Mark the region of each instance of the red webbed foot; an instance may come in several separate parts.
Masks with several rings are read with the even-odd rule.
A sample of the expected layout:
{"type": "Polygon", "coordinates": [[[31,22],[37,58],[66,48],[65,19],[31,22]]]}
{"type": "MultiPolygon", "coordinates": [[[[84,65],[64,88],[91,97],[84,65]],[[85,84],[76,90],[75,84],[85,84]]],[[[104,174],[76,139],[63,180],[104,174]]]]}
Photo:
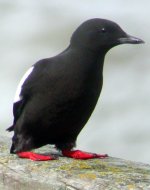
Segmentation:
{"type": "Polygon", "coordinates": [[[78,150],[63,150],[62,153],[63,156],[76,159],[80,159],[84,160],[89,159],[100,158],[101,159],[106,158],[109,156],[106,154],[98,154],[90,153],[78,150]]]}
{"type": "Polygon", "coordinates": [[[39,154],[32,152],[21,152],[16,154],[21,158],[24,158],[29,159],[35,161],[43,161],[53,160],[57,159],[53,156],[49,155],[45,155],[39,154]]]}

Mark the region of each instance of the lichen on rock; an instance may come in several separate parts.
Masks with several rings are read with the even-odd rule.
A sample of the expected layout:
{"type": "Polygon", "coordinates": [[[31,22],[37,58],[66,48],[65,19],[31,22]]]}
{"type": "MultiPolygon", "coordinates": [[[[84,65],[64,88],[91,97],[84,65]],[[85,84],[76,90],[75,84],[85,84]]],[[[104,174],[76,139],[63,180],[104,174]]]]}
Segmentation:
{"type": "MultiPolygon", "coordinates": [[[[0,185],[1,189],[6,190],[25,190],[29,189],[48,190],[92,190],[121,190],[150,190],[150,165],[146,164],[138,163],[116,158],[109,157],[108,159],[79,160],[69,159],[70,158],[59,157],[59,160],[40,162],[36,162],[24,159],[21,159],[14,155],[9,154],[10,139],[6,137],[0,137],[0,185]]],[[[46,146],[35,151],[39,152],[54,152],[54,150],[48,146],[46,146]]],[[[55,152],[56,155],[60,153],[55,152]]]]}

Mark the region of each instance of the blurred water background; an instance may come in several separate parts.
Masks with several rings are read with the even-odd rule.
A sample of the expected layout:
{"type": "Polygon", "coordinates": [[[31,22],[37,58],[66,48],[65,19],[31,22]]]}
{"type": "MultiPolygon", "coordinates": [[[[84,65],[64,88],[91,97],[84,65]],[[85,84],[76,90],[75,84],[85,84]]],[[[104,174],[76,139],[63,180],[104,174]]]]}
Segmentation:
{"type": "Polygon", "coordinates": [[[105,60],[104,75],[104,83],[102,93],[96,108],[92,116],[86,126],[79,135],[77,148],[93,152],[108,153],[110,156],[121,157],[126,159],[150,163],[150,71],[149,53],[150,47],[150,13],[149,9],[150,5],[150,1],[146,0],[141,1],[133,0],[111,0],[107,1],[103,0],[75,0],[77,1],[63,0],[0,0],[0,96],[0,131],[1,135],[13,136],[4,131],[12,122],[12,103],[17,85],[25,71],[34,63],[39,59],[56,55],[68,46],[70,37],[72,33],[80,23],[88,19],[96,17],[109,19],[116,22],[129,34],[142,38],[146,43],[143,45],[124,45],[113,48],[107,55],[105,60]]]}

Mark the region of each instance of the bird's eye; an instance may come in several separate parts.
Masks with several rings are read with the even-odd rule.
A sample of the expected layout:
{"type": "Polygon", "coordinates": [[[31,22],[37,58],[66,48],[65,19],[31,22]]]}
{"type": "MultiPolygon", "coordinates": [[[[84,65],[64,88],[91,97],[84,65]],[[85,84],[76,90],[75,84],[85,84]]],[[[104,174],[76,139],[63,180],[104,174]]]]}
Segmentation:
{"type": "Polygon", "coordinates": [[[102,28],[101,31],[102,33],[106,33],[106,29],[104,28],[102,28]]]}

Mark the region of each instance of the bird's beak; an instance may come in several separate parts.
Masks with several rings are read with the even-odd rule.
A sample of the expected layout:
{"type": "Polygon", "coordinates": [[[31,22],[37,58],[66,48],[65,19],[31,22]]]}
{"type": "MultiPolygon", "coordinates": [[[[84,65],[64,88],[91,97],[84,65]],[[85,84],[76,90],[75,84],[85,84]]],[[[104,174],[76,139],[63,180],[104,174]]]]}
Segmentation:
{"type": "Polygon", "coordinates": [[[125,37],[122,37],[118,39],[120,45],[121,44],[137,44],[146,43],[144,41],[136,37],[131,36],[127,34],[125,37]]]}

